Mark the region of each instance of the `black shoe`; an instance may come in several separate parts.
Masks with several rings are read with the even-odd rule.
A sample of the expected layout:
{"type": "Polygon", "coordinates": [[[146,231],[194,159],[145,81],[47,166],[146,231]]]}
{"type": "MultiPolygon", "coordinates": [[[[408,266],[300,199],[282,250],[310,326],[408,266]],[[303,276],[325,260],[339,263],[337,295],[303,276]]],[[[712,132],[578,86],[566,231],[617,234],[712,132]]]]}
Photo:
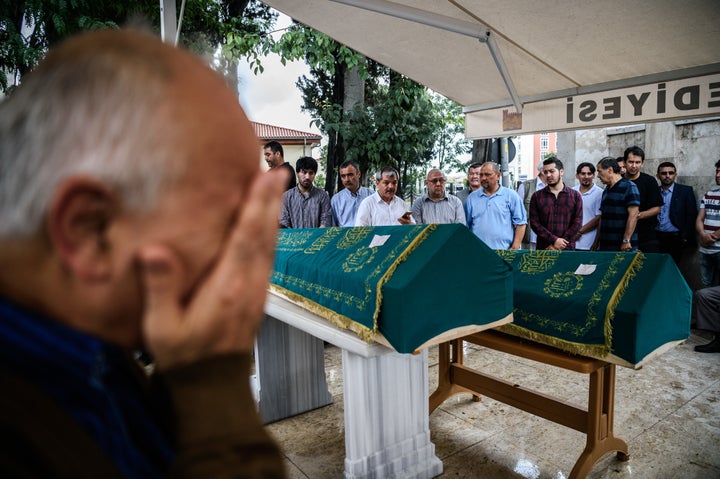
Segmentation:
{"type": "Polygon", "coordinates": [[[710,353],[720,352],[720,339],[716,336],[712,341],[704,345],[695,346],[694,350],[697,352],[710,353]]]}

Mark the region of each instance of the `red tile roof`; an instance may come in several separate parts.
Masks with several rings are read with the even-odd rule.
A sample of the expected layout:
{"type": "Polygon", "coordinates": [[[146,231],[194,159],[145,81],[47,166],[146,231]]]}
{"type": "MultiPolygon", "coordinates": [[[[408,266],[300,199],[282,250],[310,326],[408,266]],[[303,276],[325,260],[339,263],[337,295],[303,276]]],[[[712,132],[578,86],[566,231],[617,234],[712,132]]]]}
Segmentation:
{"type": "Polygon", "coordinates": [[[259,139],[263,141],[275,140],[279,141],[298,140],[305,140],[313,142],[319,142],[322,138],[321,136],[313,133],[306,132],[255,122],[251,122],[259,139]]]}

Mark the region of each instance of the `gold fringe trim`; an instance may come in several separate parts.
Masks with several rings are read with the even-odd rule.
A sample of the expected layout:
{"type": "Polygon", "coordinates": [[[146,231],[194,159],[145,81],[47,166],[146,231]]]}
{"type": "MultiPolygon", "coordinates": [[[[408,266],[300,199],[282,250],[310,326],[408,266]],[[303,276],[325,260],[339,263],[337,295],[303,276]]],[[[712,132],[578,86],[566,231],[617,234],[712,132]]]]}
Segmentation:
{"type": "Polygon", "coordinates": [[[376,286],[376,301],[375,310],[373,316],[373,332],[377,332],[378,328],[378,318],[382,301],[382,288],[390,279],[401,262],[405,261],[410,254],[428,237],[430,233],[436,229],[437,225],[435,224],[431,224],[426,227],[412,240],[408,246],[393,262],[384,274],[379,280],[376,286]]]}
{"type": "Polygon", "coordinates": [[[607,303],[604,324],[604,344],[594,345],[579,343],[554,337],[547,334],[534,331],[512,323],[496,328],[513,335],[558,348],[570,353],[583,356],[602,357],[610,353],[612,345],[612,324],[617,306],[624,295],[629,284],[643,265],[645,256],[639,251],[630,263],[607,303]]]}
{"type": "Polygon", "coordinates": [[[628,285],[632,279],[636,276],[638,271],[642,268],[645,257],[642,252],[637,252],[614,291],[606,307],[605,324],[605,337],[607,352],[610,352],[612,345],[612,321],[615,315],[615,309],[624,295],[628,285]]]}
{"type": "Polygon", "coordinates": [[[372,330],[361,324],[351,319],[298,294],[270,282],[270,289],[275,292],[285,297],[292,302],[327,320],[332,324],[340,328],[349,330],[355,333],[363,340],[369,343],[374,340],[376,333],[376,328],[372,330]]]}
{"type": "Polygon", "coordinates": [[[285,297],[292,302],[327,320],[334,325],[340,328],[349,330],[355,333],[363,340],[369,343],[374,340],[378,330],[378,318],[382,301],[382,287],[392,276],[400,263],[406,260],[409,255],[435,230],[437,225],[431,224],[426,227],[419,233],[393,262],[388,269],[379,280],[376,286],[377,295],[373,320],[373,328],[371,329],[357,322],[299,294],[270,282],[270,290],[285,297]]]}
{"type": "Polygon", "coordinates": [[[562,339],[543,333],[536,332],[512,323],[498,327],[498,329],[509,334],[531,340],[543,344],[555,347],[569,353],[584,356],[605,356],[608,351],[604,345],[592,345],[574,342],[562,339]]]}

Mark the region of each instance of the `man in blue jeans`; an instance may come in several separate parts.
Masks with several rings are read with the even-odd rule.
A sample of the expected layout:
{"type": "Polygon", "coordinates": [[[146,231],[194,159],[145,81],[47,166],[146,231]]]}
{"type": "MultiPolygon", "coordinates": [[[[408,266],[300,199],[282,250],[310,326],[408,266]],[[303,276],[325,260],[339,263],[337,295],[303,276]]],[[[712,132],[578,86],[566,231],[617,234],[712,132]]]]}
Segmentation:
{"type": "Polygon", "coordinates": [[[707,287],[720,285],[720,164],[720,160],[715,163],[715,181],[717,186],[706,193],[701,200],[695,226],[699,237],[699,243],[701,278],[703,286],[707,287]]]}

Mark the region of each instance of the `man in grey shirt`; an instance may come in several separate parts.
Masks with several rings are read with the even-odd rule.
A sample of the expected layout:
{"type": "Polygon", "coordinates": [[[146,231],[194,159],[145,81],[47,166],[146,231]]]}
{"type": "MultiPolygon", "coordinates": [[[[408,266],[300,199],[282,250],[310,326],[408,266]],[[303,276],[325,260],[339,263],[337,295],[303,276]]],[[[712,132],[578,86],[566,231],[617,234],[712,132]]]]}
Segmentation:
{"type": "Polygon", "coordinates": [[[444,173],[437,169],[431,169],[428,173],[425,182],[428,193],[423,195],[414,202],[411,209],[413,217],[418,224],[453,223],[459,223],[466,225],[465,215],[462,201],[454,195],[447,195],[445,189],[447,179],[444,173]]]}
{"type": "Polygon", "coordinates": [[[297,180],[297,186],[284,193],[280,215],[280,227],[285,228],[302,228],[325,227],[332,226],[332,215],[329,195],[322,189],[313,186],[313,181],[317,172],[318,165],[316,160],[310,157],[302,157],[296,162],[297,180]]]}

